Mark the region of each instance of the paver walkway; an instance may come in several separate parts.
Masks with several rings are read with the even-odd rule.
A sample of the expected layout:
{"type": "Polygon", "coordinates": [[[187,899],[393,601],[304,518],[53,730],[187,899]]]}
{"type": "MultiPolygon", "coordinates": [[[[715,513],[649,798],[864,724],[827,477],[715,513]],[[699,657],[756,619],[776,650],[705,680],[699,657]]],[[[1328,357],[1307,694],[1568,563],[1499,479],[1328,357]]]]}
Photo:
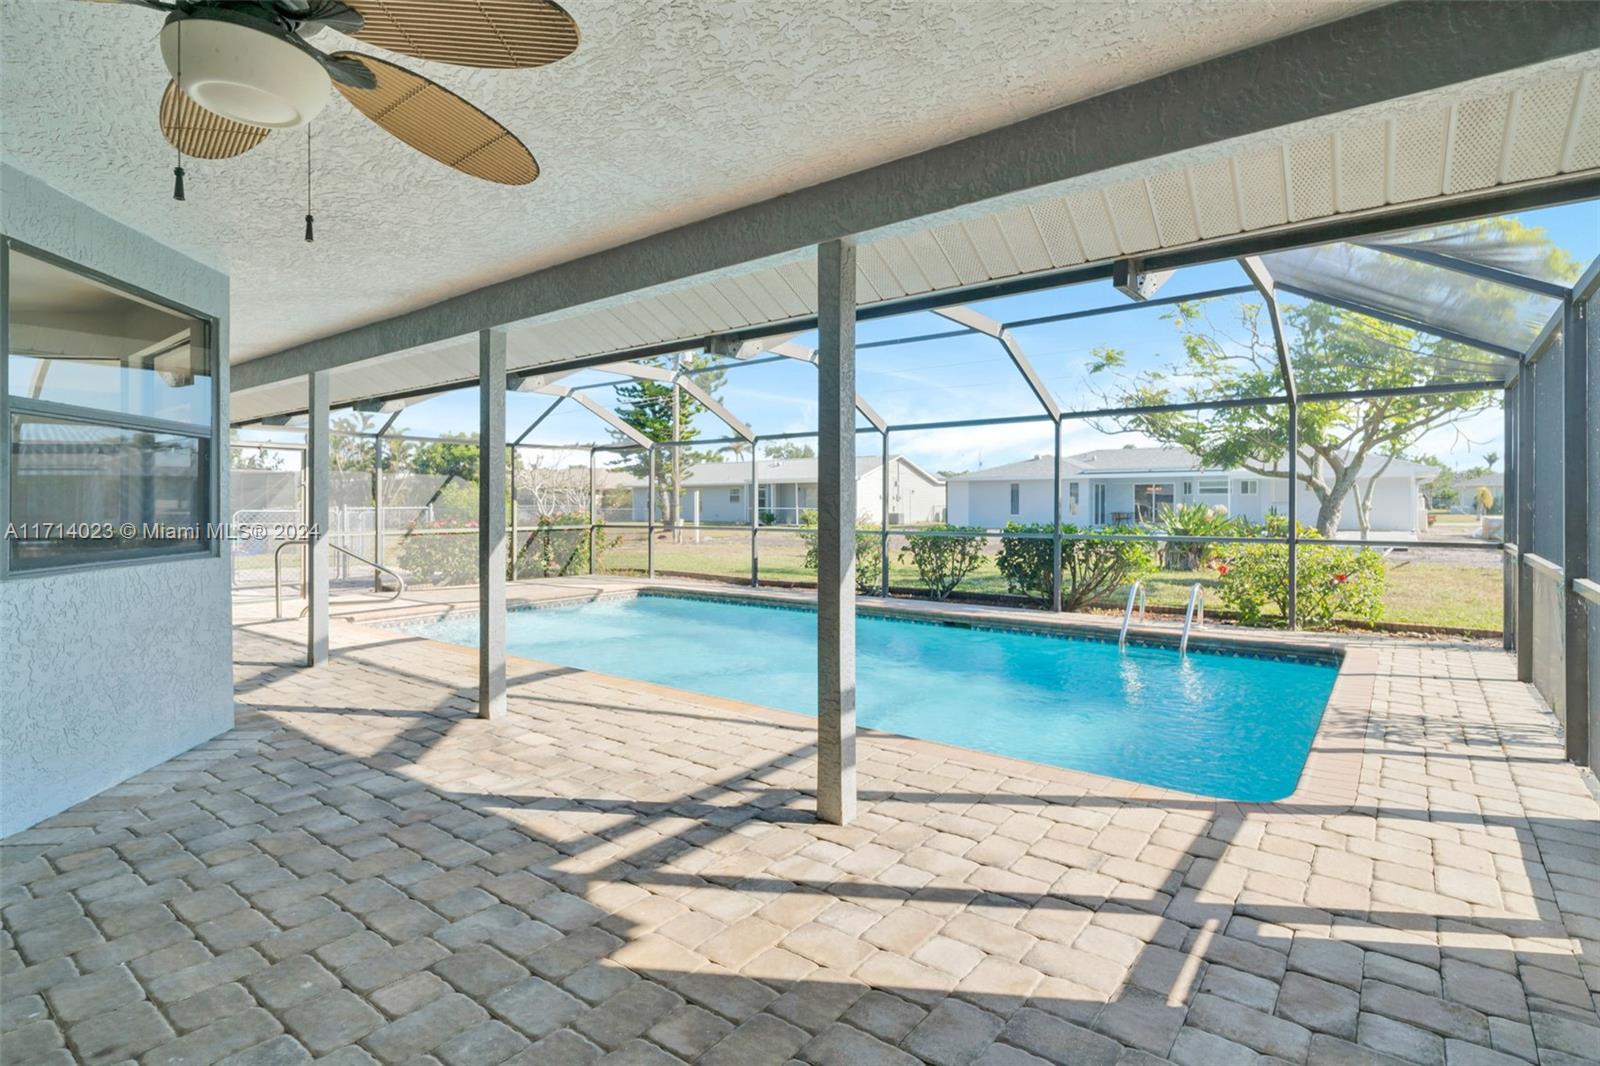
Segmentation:
{"type": "Polygon", "coordinates": [[[315,672],[292,666],[298,650],[271,626],[237,630],[238,728],[4,843],[1,1056],[10,1064],[70,1062],[215,1063],[488,1063],[933,1064],[1353,1062],[1564,1064],[1599,1060],[1600,810],[1504,654],[1419,644],[1378,650],[1370,735],[1333,738],[1365,753],[1356,807],[1252,808],[1194,800],[1137,798],[1126,786],[920,742],[874,736],[861,743],[861,818],[847,829],[816,824],[810,813],[813,754],[807,720],[514,663],[510,718],[493,724],[470,718],[473,654],[335,621],[336,658],[315,672]]]}

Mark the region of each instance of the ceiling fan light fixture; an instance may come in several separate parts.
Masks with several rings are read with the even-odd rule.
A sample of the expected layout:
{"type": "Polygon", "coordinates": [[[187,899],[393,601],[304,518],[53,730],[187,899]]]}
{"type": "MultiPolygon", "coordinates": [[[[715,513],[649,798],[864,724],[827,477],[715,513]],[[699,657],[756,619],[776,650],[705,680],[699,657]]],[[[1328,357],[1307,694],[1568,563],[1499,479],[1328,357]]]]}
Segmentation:
{"type": "Polygon", "coordinates": [[[234,22],[208,18],[184,18],[167,21],[160,34],[160,45],[164,61],[183,92],[205,109],[244,124],[274,129],[297,128],[314,118],[329,101],[331,83],[328,74],[314,57],[280,37],[234,22]]]}

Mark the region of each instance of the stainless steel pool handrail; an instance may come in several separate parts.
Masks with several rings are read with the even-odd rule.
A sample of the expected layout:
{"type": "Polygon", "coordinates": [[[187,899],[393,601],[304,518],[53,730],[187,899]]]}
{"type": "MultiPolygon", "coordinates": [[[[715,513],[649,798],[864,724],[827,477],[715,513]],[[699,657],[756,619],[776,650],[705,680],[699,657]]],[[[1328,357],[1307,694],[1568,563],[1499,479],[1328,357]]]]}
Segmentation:
{"type": "MultiPolygon", "coordinates": [[[[337,544],[330,542],[329,547],[362,564],[373,567],[377,571],[388,575],[394,579],[395,587],[387,602],[398,600],[404,593],[406,586],[402,575],[389,567],[366,558],[337,544]]],[[[274,553],[274,582],[275,620],[282,620],[281,573],[281,553],[285,548],[296,545],[303,546],[309,542],[304,539],[290,539],[280,544],[274,553]]],[[[302,579],[302,596],[305,596],[305,585],[302,579]]],[[[303,579],[305,568],[302,559],[301,571],[303,579]]],[[[309,605],[301,613],[302,618],[309,609],[309,605]]]]}
{"type": "Polygon", "coordinates": [[[1145,587],[1142,581],[1135,581],[1130,587],[1118,638],[1119,649],[1125,647],[1126,636],[1130,625],[1136,595],[1138,599],[1140,620],[1142,624],[1146,619],[1147,608],[1145,587]]]}
{"type": "Polygon", "coordinates": [[[1203,623],[1203,609],[1202,586],[1197,581],[1192,587],[1186,611],[1182,635],[1180,641],[1180,656],[1186,656],[1192,625],[1196,623],[1203,623]]]}

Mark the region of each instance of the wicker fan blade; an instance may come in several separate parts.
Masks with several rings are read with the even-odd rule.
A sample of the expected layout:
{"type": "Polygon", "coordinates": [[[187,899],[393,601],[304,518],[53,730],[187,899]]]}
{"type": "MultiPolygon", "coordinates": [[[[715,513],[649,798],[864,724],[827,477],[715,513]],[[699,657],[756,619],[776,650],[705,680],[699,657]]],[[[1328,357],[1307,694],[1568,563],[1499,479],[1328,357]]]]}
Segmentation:
{"type": "Polygon", "coordinates": [[[159,116],[161,128],[168,141],[184,155],[201,159],[223,159],[238,156],[261,144],[271,130],[237,122],[201,107],[170,81],[160,101],[159,116]]]}
{"type": "Polygon", "coordinates": [[[354,34],[358,39],[413,57],[465,66],[492,68],[538,67],[562,59],[578,48],[579,30],[570,15],[552,0],[479,0],[445,3],[436,0],[346,0],[364,19],[364,27],[354,34]]]}
{"type": "Polygon", "coordinates": [[[482,179],[509,185],[525,185],[538,178],[539,167],[525,146],[502,125],[455,94],[420,75],[365,54],[339,52],[333,58],[356,57],[376,76],[376,87],[366,90],[335,81],[333,86],[371,120],[412,147],[453,168],[482,179]]]}

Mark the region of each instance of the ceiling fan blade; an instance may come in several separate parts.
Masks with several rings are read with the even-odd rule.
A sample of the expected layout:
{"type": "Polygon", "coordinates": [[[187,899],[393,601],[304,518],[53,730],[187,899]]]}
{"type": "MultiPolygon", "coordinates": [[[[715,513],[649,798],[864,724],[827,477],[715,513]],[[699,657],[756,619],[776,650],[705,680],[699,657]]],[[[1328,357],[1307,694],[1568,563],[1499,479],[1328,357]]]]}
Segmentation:
{"type": "Polygon", "coordinates": [[[160,125],[167,140],[184,155],[201,159],[223,159],[238,156],[259,145],[269,134],[271,130],[237,122],[201,107],[170,80],[160,102],[159,115],[160,125]]]}
{"type": "Polygon", "coordinates": [[[523,143],[499,123],[452,92],[413,72],[365,54],[337,52],[331,58],[357,57],[376,77],[376,87],[366,90],[335,81],[333,86],[367,117],[405,143],[454,169],[484,180],[511,185],[529,184],[539,176],[538,164],[523,143]]]}
{"type": "Polygon", "coordinates": [[[274,0],[275,6],[288,17],[298,22],[302,32],[314,32],[326,27],[354,36],[364,25],[361,14],[341,0],[274,0]]]}
{"type": "Polygon", "coordinates": [[[372,89],[377,85],[376,77],[366,63],[349,53],[345,53],[337,57],[311,49],[335,83],[359,89],[372,89]]]}
{"type": "Polygon", "coordinates": [[[366,21],[354,35],[363,41],[418,58],[465,66],[491,68],[519,68],[543,66],[570,55],[579,45],[579,29],[570,15],[553,0],[478,0],[468,3],[441,3],[437,0],[346,0],[366,21]]]}

